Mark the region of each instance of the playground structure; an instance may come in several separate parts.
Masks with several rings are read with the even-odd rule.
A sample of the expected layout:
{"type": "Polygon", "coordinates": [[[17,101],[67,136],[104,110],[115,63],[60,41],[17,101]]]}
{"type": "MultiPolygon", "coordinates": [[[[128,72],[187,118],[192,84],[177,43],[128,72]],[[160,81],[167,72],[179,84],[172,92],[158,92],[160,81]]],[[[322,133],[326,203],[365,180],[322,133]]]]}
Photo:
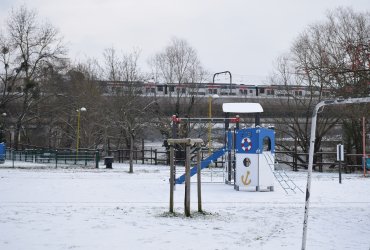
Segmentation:
{"type": "Polygon", "coordinates": [[[262,187],[273,192],[274,184],[274,178],[273,174],[274,168],[274,150],[275,146],[274,139],[274,131],[270,129],[257,127],[255,128],[240,129],[236,135],[236,149],[235,158],[236,158],[235,182],[234,186],[236,190],[243,188],[254,187],[258,192],[262,187]]]}
{"type": "MultiPolygon", "coordinates": [[[[224,139],[224,146],[216,150],[201,162],[195,165],[189,171],[190,176],[197,174],[198,166],[202,169],[207,168],[214,162],[222,156],[226,156],[226,166],[225,170],[226,174],[224,179],[224,183],[233,185],[235,190],[264,191],[274,191],[274,176],[285,191],[290,190],[294,192],[298,188],[283,171],[275,171],[275,134],[273,128],[264,128],[260,126],[260,114],[263,110],[262,106],[257,103],[223,103],[223,110],[225,114],[225,118],[211,118],[213,122],[223,122],[225,134],[224,139]],[[253,127],[240,129],[240,120],[239,116],[231,118],[230,113],[236,114],[245,113],[255,114],[255,123],[253,127]],[[235,123],[234,127],[230,129],[230,123],[235,123]]],[[[178,125],[182,122],[209,122],[210,119],[204,118],[179,118],[173,115],[172,119],[173,129],[173,138],[176,139],[178,125]]],[[[182,184],[186,179],[187,171],[182,175],[176,178],[176,172],[174,169],[174,176],[175,184],[182,184]]]]}

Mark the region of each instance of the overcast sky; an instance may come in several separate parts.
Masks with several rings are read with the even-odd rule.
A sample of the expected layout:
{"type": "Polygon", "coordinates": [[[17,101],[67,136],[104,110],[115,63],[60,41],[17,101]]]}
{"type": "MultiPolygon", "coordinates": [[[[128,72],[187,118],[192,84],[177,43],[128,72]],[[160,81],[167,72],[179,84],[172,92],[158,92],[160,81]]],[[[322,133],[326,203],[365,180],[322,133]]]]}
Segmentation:
{"type": "Polygon", "coordinates": [[[370,11],[370,0],[247,0],[29,0],[25,1],[11,0],[0,0],[0,23],[4,28],[4,20],[9,14],[12,8],[25,3],[28,8],[37,10],[39,17],[50,21],[54,26],[58,28],[69,48],[69,55],[72,59],[81,60],[87,57],[101,58],[104,49],[113,46],[117,49],[128,52],[134,47],[139,47],[142,51],[140,63],[144,69],[148,67],[146,63],[148,58],[165,47],[174,36],[187,40],[191,46],[195,48],[203,65],[211,74],[227,70],[231,72],[235,81],[247,83],[261,82],[269,75],[273,68],[274,60],[283,53],[288,51],[290,46],[296,37],[301,32],[310,24],[324,20],[326,11],[341,6],[350,6],[357,11],[370,11]]]}

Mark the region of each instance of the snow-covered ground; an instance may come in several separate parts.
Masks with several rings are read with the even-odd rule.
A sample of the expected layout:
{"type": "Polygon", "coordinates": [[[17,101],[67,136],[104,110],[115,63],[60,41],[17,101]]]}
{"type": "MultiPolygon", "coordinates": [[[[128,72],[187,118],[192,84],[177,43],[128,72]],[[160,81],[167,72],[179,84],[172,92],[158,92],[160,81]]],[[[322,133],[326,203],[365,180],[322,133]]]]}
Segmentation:
{"type": "MultiPolygon", "coordinates": [[[[234,191],[232,186],[214,182],[205,182],[202,186],[203,207],[205,215],[197,214],[196,183],[191,184],[193,218],[184,218],[183,213],[184,185],[177,185],[175,195],[175,208],[178,216],[168,216],[169,196],[169,171],[167,166],[147,166],[135,165],[135,174],[129,174],[127,164],[115,164],[112,170],[101,169],[63,168],[39,168],[34,165],[15,162],[16,169],[11,168],[11,163],[7,162],[0,166],[0,249],[54,250],[61,249],[200,249],[300,249],[301,243],[305,193],[287,194],[275,183],[275,192],[258,192],[234,191]]],[[[311,208],[309,217],[307,249],[370,249],[370,178],[365,178],[358,174],[344,175],[342,184],[338,184],[338,174],[324,174],[314,173],[311,194],[311,208]]],[[[304,191],[306,183],[306,172],[288,172],[294,180],[304,191]]],[[[217,180],[219,173],[213,172],[213,180],[217,180]]]]}

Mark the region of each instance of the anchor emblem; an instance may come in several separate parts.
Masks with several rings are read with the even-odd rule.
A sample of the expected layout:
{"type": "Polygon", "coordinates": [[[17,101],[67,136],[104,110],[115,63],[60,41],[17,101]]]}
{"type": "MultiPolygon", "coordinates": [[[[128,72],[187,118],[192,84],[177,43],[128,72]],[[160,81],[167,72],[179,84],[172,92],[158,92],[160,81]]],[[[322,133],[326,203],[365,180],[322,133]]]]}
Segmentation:
{"type": "Polygon", "coordinates": [[[249,174],[250,176],[250,171],[247,171],[245,178],[243,174],[241,177],[241,180],[244,185],[247,186],[251,183],[251,179],[248,180],[249,174]]]}

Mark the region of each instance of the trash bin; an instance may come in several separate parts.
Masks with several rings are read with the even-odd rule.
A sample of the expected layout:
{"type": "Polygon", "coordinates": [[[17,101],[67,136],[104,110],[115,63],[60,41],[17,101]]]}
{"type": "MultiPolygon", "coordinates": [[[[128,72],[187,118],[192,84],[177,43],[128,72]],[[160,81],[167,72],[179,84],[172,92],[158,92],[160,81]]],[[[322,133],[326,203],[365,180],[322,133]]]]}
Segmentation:
{"type": "Polygon", "coordinates": [[[366,168],[366,170],[370,170],[370,158],[366,158],[365,164],[366,168]]]}
{"type": "Polygon", "coordinates": [[[5,143],[0,143],[0,164],[4,163],[5,161],[6,152],[6,148],[5,143]]]}
{"type": "Polygon", "coordinates": [[[104,166],[105,164],[107,169],[112,169],[112,164],[114,160],[114,157],[110,156],[106,156],[104,159],[104,166]]]}

